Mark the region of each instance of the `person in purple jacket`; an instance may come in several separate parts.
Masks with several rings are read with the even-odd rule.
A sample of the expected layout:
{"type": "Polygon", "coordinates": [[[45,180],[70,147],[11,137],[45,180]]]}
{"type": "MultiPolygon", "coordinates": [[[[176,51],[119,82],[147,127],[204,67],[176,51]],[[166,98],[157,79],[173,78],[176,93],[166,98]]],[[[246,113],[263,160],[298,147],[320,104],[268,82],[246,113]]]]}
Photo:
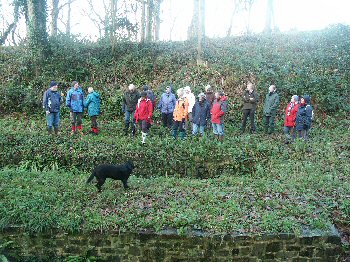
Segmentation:
{"type": "Polygon", "coordinates": [[[173,116],[173,112],[175,108],[176,103],[176,99],[175,95],[171,92],[171,87],[167,85],[165,93],[163,93],[161,97],[157,108],[161,111],[162,115],[162,120],[163,126],[169,128],[169,130],[172,126],[173,116]]]}

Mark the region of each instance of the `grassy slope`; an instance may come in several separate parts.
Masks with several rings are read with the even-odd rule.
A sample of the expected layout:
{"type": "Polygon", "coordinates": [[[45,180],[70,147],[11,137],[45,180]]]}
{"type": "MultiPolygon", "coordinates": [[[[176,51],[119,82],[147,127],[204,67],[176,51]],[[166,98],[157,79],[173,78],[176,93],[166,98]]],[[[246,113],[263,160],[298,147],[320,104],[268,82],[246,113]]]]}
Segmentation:
{"type": "MultiPolygon", "coordinates": [[[[269,139],[260,133],[251,138],[262,146],[278,149],[276,154],[268,159],[264,165],[258,165],[253,173],[245,174],[237,174],[226,172],[217,178],[203,179],[171,177],[157,177],[145,178],[132,176],[130,180],[131,191],[124,192],[119,182],[107,181],[101,194],[97,194],[96,188],[91,185],[84,185],[89,173],[81,173],[77,169],[65,171],[49,166],[45,172],[35,171],[36,167],[23,165],[16,168],[6,168],[0,171],[1,186],[0,195],[0,227],[21,226],[30,231],[40,231],[52,228],[58,228],[66,231],[91,230],[105,230],[110,229],[136,231],[146,229],[160,230],[167,227],[175,227],[182,233],[189,229],[201,229],[216,233],[236,231],[241,232],[298,232],[301,226],[306,225],[320,229],[331,223],[349,224],[350,201],[349,126],[349,120],[336,121],[330,120],[327,129],[314,127],[310,148],[300,141],[288,147],[283,145],[281,135],[269,139]]],[[[22,122],[11,118],[1,120],[1,134],[5,136],[10,127],[10,133],[40,135],[42,125],[32,125],[31,130],[21,130],[22,122]]],[[[227,139],[223,146],[230,147],[234,143],[250,140],[250,136],[237,137],[235,128],[228,127],[227,139]]],[[[112,138],[111,133],[104,130],[98,141],[118,140],[118,136],[112,138]]],[[[96,139],[86,136],[75,145],[79,148],[79,144],[96,139]]],[[[160,139],[150,138],[155,143],[160,139]]],[[[129,142],[131,146],[137,142],[129,142]]],[[[159,145],[155,144],[153,149],[159,145]]]]}

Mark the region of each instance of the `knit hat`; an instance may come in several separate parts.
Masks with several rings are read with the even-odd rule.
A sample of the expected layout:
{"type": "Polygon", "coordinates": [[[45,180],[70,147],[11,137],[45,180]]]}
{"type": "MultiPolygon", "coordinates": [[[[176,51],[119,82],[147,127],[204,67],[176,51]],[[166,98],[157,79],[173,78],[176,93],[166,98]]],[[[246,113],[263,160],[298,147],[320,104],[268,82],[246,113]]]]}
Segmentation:
{"type": "Polygon", "coordinates": [[[199,99],[204,98],[207,96],[202,92],[198,95],[198,97],[199,99]]]}
{"type": "Polygon", "coordinates": [[[50,84],[50,88],[54,86],[57,86],[57,83],[55,81],[51,81],[50,84]]]}
{"type": "Polygon", "coordinates": [[[72,84],[72,88],[73,87],[79,82],[75,81],[72,81],[71,86],[72,84]]]}
{"type": "Polygon", "coordinates": [[[144,91],[147,91],[149,89],[147,85],[144,85],[143,88],[144,91]]]}
{"type": "Polygon", "coordinates": [[[141,98],[142,97],[147,97],[147,92],[143,91],[140,93],[141,98]]]}
{"type": "Polygon", "coordinates": [[[190,93],[191,89],[189,86],[187,86],[182,89],[186,92],[189,91],[190,93]]]}
{"type": "Polygon", "coordinates": [[[292,97],[296,103],[297,101],[298,103],[299,97],[297,95],[293,95],[292,97]]]}

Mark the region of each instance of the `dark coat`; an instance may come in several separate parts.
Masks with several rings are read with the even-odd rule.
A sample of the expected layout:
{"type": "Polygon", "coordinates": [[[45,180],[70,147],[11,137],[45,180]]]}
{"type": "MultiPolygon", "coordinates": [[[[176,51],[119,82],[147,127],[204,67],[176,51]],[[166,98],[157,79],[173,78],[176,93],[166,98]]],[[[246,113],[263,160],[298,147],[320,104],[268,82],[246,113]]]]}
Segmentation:
{"type": "Polygon", "coordinates": [[[242,110],[249,109],[253,109],[255,110],[259,101],[259,96],[255,91],[254,89],[252,93],[251,93],[247,90],[246,90],[243,95],[243,102],[244,102],[242,110]],[[250,98],[253,98],[253,100],[250,100],[250,98]]]}
{"type": "Polygon", "coordinates": [[[44,107],[46,111],[52,112],[56,113],[60,111],[61,97],[59,92],[57,91],[53,91],[50,89],[48,89],[45,93],[44,103],[44,107]]]}
{"type": "Polygon", "coordinates": [[[296,119],[296,130],[300,131],[302,130],[306,130],[310,129],[312,121],[313,109],[310,103],[310,97],[308,96],[304,96],[306,103],[305,105],[300,104],[297,112],[296,119]]]}
{"type": "Polygon", "coordinates": [[[132,93],[128,91],[124,93],[123,99],[123,103],[122,107],[123,111],[127,111],[132,112],[136,110],[136,106],[140,97],[140,96],[139,92],[135,91],[132,93]]]}
{"type": "Polygon", "coordinates": [[[206,126],[207,124],[207,120],[210,119],[210,106],[208,102],[204,101],[202,102],[196,101],[196,102],[192,110],[192,122],[197,125],[202,126],[206,126]]]}
{"type": "Polygon", "coordinates": [[[280,99],[278,94],[275,92],[271,93],[269,92],[266,96],[265,100],[264,109],[263,108],[264,114],[265,116],[269,116],[276,115],[276,113],[280,103],[280,99]]]}

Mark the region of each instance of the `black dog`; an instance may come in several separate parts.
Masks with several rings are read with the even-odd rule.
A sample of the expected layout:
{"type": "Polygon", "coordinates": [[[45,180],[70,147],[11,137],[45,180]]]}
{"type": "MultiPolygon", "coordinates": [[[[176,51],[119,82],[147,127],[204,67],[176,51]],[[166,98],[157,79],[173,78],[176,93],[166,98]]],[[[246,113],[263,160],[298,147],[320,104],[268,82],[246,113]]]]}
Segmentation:
{"type": "Polygon", "coordinates": [[[129,188],[127,182],[128,179],[132,172],[132,171],[135,167],[132,161],[127,161],[125,164],[121,165],[107,165],[109,164],[98,165],[93,171],[90,177],[88,178],[87,183],[91,182],[95,176],[97,180],[96,188],[97,187],[99,192],[101,192],[101,188],[102,186],[105,182],[106,178],[110,178],[116,180],[121,180],[125,189],[129,188]]]}

